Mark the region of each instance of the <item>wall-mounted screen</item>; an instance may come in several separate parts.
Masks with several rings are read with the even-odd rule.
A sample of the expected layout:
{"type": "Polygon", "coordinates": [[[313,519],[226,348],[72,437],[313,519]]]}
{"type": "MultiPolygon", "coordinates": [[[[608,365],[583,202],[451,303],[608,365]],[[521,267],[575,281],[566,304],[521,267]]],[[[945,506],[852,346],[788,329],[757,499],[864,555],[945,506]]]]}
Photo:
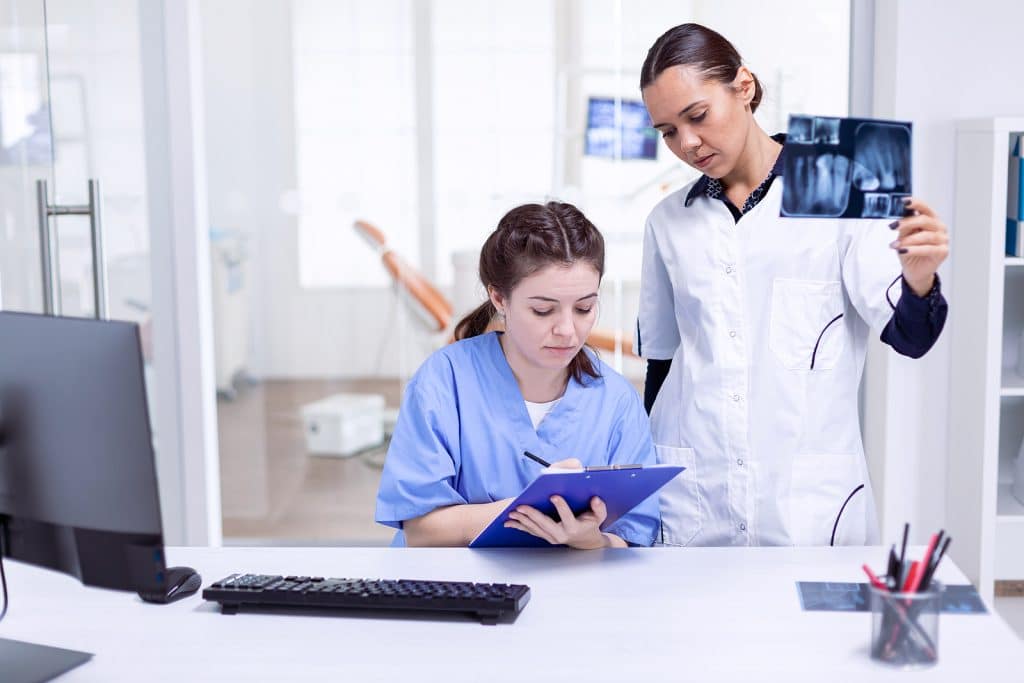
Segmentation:
{"type": "Polygon", "coordinates": [[[655,160],[657,156],[658,132],[653,128],[645,107],[642,101],[636,100],[616,99],[611,97],[590,97],[588,101],[585,145],[584,154],[590,156],[610,158],[655,160]]]}

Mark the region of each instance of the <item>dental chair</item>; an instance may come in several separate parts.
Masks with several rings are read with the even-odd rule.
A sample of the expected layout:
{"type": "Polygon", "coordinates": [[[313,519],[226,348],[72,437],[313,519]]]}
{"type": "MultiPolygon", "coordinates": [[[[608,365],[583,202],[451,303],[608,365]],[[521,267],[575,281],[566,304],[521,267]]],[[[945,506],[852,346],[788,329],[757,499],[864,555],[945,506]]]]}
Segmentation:
{"type": "Polygon", "coordinates": [[[433,333],[440,333],[447,329],[452,319],[453,309],[449,301],[421,274],[402,259],[400,255],[388,246],[385,235],[379,228],[365,221],[357,220],[353,226],[358,234],[380,255],[382,263],[391,276],[400,291],[410,296],[415,304],[414,310],[433,333]]]}

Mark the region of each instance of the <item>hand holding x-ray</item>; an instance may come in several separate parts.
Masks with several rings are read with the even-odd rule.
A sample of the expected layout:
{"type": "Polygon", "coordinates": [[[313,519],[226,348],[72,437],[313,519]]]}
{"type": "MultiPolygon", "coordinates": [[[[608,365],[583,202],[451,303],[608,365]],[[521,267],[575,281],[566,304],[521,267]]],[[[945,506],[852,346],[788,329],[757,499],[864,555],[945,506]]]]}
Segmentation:
{"type": "Polygon", "coordinates": [[[947,228],[927,204],[911,197],[911,123],[828,117],[792,116],[784,150],[784,179],[781,215],[786,217],[881,218],[897,217],[889,226],[896,231],[890,247],[897,251],[901,263],[903,276],[912,290],[920,296],[926,295],[935,282],[935,273],[949,253],[947,228]]]}
{"type": "Polygon", "coordinates": [[[896,238],[890,245],[899,255],[902,267],[903,277],[914,292],[919,296],[923,296],[929,292],[933,285],[937,269],[949,254],[949,242],[947,228],[937,216],[930,206],[919,200],[908,197],[904,203],[908,216],[890,224],[891,229],[898,230],[896,238]]]}

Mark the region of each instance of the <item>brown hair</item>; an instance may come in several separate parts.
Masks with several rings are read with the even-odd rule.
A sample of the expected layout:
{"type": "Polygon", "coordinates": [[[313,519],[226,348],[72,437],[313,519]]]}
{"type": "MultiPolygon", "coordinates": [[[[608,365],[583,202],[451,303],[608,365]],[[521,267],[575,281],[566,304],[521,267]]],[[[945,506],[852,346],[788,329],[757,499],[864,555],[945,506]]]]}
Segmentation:
{"type": "MultiPolygon", "coordinates": [[[[514,208],[504,215],[481,249],[479,268],[480,280],[488,290],[493,289],[507,297],[522,280],[549,265],[570,266],[580,261],[588,263],[594,267],[600,279],[604,269],[604,240],[600,233],[578,208],[570,204],[557,202],[543,204],[527,204],[514,208]]],[[[456,324],[454,336],[458,340],[474,337],[484,333],[497,311],[489,299],[456,324]]],[[[600,376],[586,350],[581,348],[568,365],[569,374],[579,383],[585,375],[595,378],[600,376]]]]}
{"type": "MultiPolygon", "coordinates": [[[[705,79],[714,80],[728,85],[733,82],[742,63],[741,57],[733,44],[720,34],[699,24],[687,23],[672,28],[659,37],[651,47],[641,69],[640,90],[646,88],[666,69],[676,66],[693,66],[705,79]]],[[[753,73],[755,92],[750,106],[753,113],[762,101],[764,92],[760,82],[753,73]]]]}

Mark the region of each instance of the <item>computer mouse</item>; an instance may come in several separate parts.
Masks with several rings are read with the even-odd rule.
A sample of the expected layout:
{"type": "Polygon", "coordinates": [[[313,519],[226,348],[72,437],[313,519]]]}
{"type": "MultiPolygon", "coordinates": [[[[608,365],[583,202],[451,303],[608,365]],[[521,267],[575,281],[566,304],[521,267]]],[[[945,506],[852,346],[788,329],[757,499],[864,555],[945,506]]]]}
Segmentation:
{"type": "Polygon", "coordinates": [[[144,594],[140,592],[140,597],[148,602],[161,603],[169,603],[186,597],[195,593],[202,586],[202,577],[193,568],[185,566],[176,566],[166,568],[166,587],[164,593],[150,593],[144,594]]]}
{"type": "Polygon", "coordinates": [[[193,568],[185,566],[167,567],[167,602],[169,602],[186,597],[195,593],[202,586],[202,577],[193,568]]]}

